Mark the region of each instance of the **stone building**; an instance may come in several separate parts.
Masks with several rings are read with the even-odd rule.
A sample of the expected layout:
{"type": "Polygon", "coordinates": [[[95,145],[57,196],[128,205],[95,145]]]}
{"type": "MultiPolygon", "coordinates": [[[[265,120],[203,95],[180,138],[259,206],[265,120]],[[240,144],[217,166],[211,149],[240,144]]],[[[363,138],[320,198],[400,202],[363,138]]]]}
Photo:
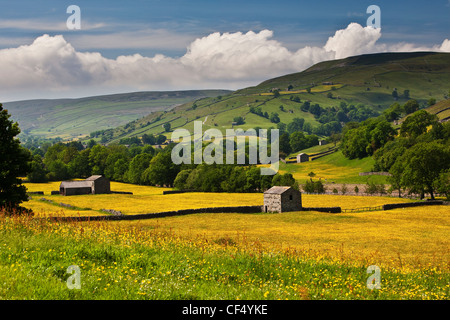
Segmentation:
{"type": "Polygon", "coordinates": [[[297,155],[297,163],[308,162],[309,160],[309,155],[305,153],[302,153],[297,155]]]}
{"type": "Polygon", "coordinates": [[[92,182],[92,194],[106,194],[111,192],[110,187],[110,181],[106,178],[100,175],[94,175],[84,180],[87,181],[92,182]]]}
{"type": "Polygon", "coordinates": [[[74,195],[97,194],[107,194],[111,192],[110,187],[110,181],[104,177],[99,175],[94,175],[82,181],[65,181],[61,182],[60,187],[60,194],[66,196],[74,195]]]}
{"type": "Polygon", "coordinates": [[[264,202],[263,211],[266,212],[279,212],[277,213],[292,211],[301,211],[302,207],[301,192],[291,187],[283,186],[275,186],[264,192],[264,202]]]}

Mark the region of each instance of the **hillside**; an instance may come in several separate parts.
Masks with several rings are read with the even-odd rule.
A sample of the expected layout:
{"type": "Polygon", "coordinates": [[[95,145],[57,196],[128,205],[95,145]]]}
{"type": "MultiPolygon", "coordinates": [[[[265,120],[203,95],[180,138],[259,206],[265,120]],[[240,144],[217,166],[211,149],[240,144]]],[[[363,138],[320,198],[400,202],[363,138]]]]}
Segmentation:
{"type": "Polygon", "coordinates": [[[322,109],[333,108],[338,109],[343,102],[349,106],[354,105],[354,114],[365,113],[368,117],[381,112],[395,102],[402,104],[411,99],[415,99],[424,107],[429,98],[434,98],[438,101],[448,97],[450,78],[450,53],[414,52],[416,53],[388,53],[364,55],[319,63],[302,72],[287,75],[265,81],[254,87],[242,89],[226,95],[200,99],[179,106],[168,112],[157,112],[108,132],[108,141],[112,142],[128,137],[139,137],[145,134],[157,134],[164,133],[163,124],[169,122],[172,129],[182,127],[193,131],[193,121],[200,120],[204,123],[204,129],[213,128],[224,130],[231,127],[235,117],[242,117],[245,121],[244,125],[236,126],[244,129],[260,127],[265,128],[276,127],[276,123],[272,122],[267,118],[250,111],[258,109],[264,114],[278,113],[281,122],[288,124],[295,117],[302,118],[314,128],[320,125],[319,119],[310,112],[300,109],[306,101],[311,105],[319,104],[322,109]],[[398,97],[393,98],[393,91],[397,92],[398,97]]]}
{"type": "Polygon", "coordinates": [[[157,111],[168,110],[178,105],[203,97],[215,96],[230,93],[230,91],[222,90],[194,90],[190,91],[156,92],[138,92],[97,96],[74,99],[44,99],[9,102],[2,104],[12,114],[12,118],[18,122],[23,133],[48,138],[60,137],[67,140],[86,135],[94,131],[117,127],[157,111]]]}
{"type": "Polygon", "coordinates": [[[432,114],[436,114],[438,117],[440,121],[446,121],[450,120],[450,99],[448,99],[439,102],[425,109],[427,111],[432,114]]]}

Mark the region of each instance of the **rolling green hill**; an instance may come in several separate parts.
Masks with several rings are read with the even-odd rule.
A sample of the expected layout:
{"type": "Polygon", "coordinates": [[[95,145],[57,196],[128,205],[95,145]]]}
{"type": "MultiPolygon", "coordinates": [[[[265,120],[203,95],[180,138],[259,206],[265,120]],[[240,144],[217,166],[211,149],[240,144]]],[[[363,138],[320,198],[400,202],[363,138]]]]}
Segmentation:
{"type": "Polygon", "coordinates": [[[191,91],[151,92],[139,92],[98,96],[75,99],[48,99],[19,101],[4,103],[4,107],[9,110],[14,120],[18,122],[23,133],[46,138],[60,137],[67,140],[88,135],[93,131],[117,127],[157,111],[168,110],[178,105],[203,97],[214,96],[231,93],[230,91],[222,90],[193,90],[191,91]]]}
{"type": "Polygon", "coordinates": [[[195,100],[179,106],[169,111],[156,112],[108,132],[108,142],[115,142],[128,137],[139,137],[145,134],[160,134],[165,132],[163,125],[170,122],[172,130],[181,127],[193,131],[193,121],[198,120],[203,121],[203,129],[216,128],[223,130],[231,128],[234,117],[243,117],[246,123],[235,127],[244,129],[259,127],[264,128],[277,127],[268,119],[250,111],[259,108],[264,114],[278,113],[281,122],[288,124],[295,117],[304,118],[312,127],[320,125],[318,121],[310,112],[304,112],[300,108],[305,101],[309,101],[311,105],[318,104],[323,108],[339,107],[342,102],[355,106],[358,111],[362,105],[377,113],[381,112],[395,102],[404,103],[410,99],[415,99],[424,107],[429,98],[433,98],[439,101],[448,98],[450,84],[450,53],[414,52],[416,53],[388,53],[364,55],[319,63],[304,71],[268,80],[256,86],[238,90],[229,94],[195,100]],[[398,97],[394,98],[393,91],[397,92],[398,97]]]}

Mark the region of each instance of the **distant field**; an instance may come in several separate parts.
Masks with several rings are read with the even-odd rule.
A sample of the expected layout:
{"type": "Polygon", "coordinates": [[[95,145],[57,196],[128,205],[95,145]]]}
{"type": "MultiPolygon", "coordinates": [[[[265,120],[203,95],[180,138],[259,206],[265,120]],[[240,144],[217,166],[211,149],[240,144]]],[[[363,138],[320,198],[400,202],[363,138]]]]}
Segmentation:
{"type": "Polygon", "coordinates": [[[102,215],[98,210],[105,209],[111,209],[122,212],[124,214],[142,214],[184,209],[227,206],[252,205],[262,205],[263,197],[261,193],[230,194],[214,193],[193,193],[166,195],[162,194],[164,190],[172,190],[165,188],[160,188],[148,186],[142,186],[113,182],[111,184],[112,191],[124,191],[133,192],[133,195],[122,194],[106,195],[90,195],[70,196],[50,195],[52,190],[58,190],[60,182],[50,182],[52,183],[34,184],[29,183],[25,184],[30,192],[35,191],[43,191],[45,196],[33,195],[31,200],[25,203],[24,206],[35,210],[37,215],[48,215],[46,214],[71,216],[78,215],[102,215]],[[69,204],[78,208],[85,208],[88,210],[76,210],[68,209],[50,204],[40,200],[43,197],[58,204],[60,203],[69,204]]]}
{"type": "Polygon", "coordinates": [[[438,102],[434,105],[427,108],[426,109],[429,113],[436,114],[440,120],[446,119],[450,119],[450,99],[449,99],[438,102]]]}
{"type": "MultiPolygon", "coordinates": [[[[129,215],[151,213],[175,210],[214,207],[263,205],[263,193],[204,193],[198,192],[178,194],[163,195],[163,191],[170,189],[147,186],[141,186],[112,182],[110,187],[114,191],[132,191],[133,195],[122,194],[104,195],[90,195],[70,196],[50,195],[52,190],[58,190],[60,182],[53,182],[49,183],[25,183],[29,192],[43,191],[45,195],[32,195],[32,199],[22,205],[33,210],[37,216],[50,214],[55,215],[75,216],[79,215],[101,215],[100,209],[112,209],[129,215]],[[61,203],[72,205],[78,209],[68,209],[62,206],[54,205],[61,203]],[[43,198],[51,200],[53,204],[40,200],[43,198]]],[[[371,206],[377,206],[388,203],[407,202],[411,200],[388,197],[377,197],[318,195],[311,195],[303,194],[303,205],[307,207],[321,207],[339,206],[345,209],[353,209],[371,206]]]]}
{"type": "MultiPolygon", "coordinates": [[[[281,162],[279,172],[282,173],[291,173],[295,179],[301,183],[303,183],[309,178],[308,174],[313,171],[316,175],[314,179],[320,179],[325,183],[348,183],[365,184],[369,181],[386,184],[387,180],[385,176],[359,176],[360,172],[371,172],[375,161],[370,157],[350,160],[344,157],[341,151],[338,151],[331,154],[313,161],[301,163],[291,163],[285,164],[281,162]]],[[[300,151],[310,153],[323,149],[315,146],[313,149],[300,151]]],[[[324,148],[328,146],[320,146],[324,148]]]]}

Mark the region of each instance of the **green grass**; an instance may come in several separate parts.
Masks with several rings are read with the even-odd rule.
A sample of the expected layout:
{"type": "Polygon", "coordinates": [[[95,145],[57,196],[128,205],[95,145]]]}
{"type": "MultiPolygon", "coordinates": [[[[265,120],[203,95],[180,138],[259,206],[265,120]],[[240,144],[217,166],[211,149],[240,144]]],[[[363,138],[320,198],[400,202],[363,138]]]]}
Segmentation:
{"type": "Polygon", "coordinates": [[[161,234],[152,230],[128,229],[114,223],[68,224],[51,223],[44,220],[14,219],[0,216],[0,284],[0,299],[51,299],[55,300],[70,299],[94,300],[101,299],[180,299],[184,300],[203,299],[371,299],[447,299],[449,275],[433,269],[426,269],[408,272],[383,269],[380,290],[369,290],[366,286],[367,277],[366,266],[357,265],[351,262],[335,261],[326,258],[310,259],[298,252],[290,251],[267,251],[254,242],[245,247],[237,245],[230,239],[224,237],[213,242],[204,241],[201,237],[194,241],[186,241],[170,234],[161,234]],[[80,267],[81,289],[68,289],[66,281],[70,275],[66,271],[72,264],[80,267]]]}
{"type": "MultiPolygon", "coordinates": [[[[312,161],[301,163],[286,163],[280,162],[280,173],[291,173],[296,180],[303,184],[308,178],[309,180],[308,174],[313,171],[316,175],[315,179],[321,178],[325,182],[365,184],[369,181],[375,183],[387,184],[387,177],[383,176],[359,176],[360,172],[371,172],[375,163],[373,157],[368,157],[361,159],[347,159],[340,150],[331,154],[312,161]]],[[[318,146],[311,149],[306,149],[301,152],[308,151],[321,150],[318,146]]],[[[329,145],[319,146],[322,147],[326,147],[329,145]]]]}

